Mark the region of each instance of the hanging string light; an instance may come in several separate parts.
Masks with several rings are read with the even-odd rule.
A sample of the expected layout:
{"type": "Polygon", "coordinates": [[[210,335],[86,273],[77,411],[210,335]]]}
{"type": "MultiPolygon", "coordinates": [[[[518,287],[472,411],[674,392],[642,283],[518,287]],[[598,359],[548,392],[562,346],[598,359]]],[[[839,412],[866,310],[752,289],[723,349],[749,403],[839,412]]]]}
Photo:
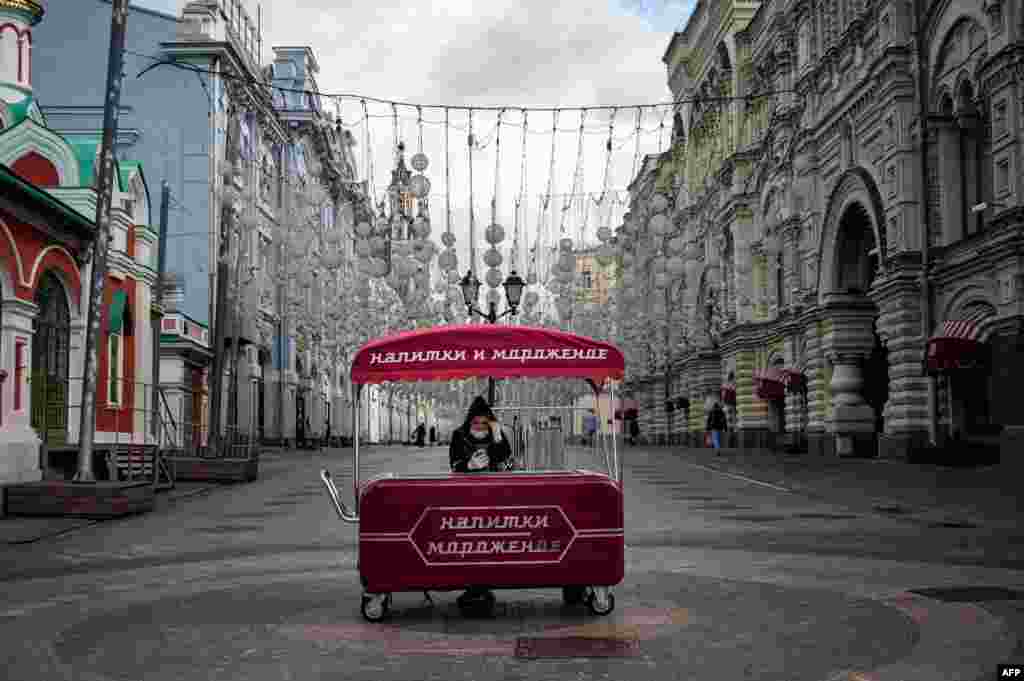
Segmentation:
{"type": "Polygon", "coordinates": [[[566,229],[566,216],[576,198],[577,191],[580,191],[580,183],[582,180],[582,169],[584,145],[584,134],[585,122],[587,111],[585,109],[581,111],[578,136],[576,162],[574,170],[572,188],[570,194],[562,208],[562,215],[560,227],[560,234],[564,236],[566,229]]]}
{"type": "Polygon", "coordinates": [[[484,257],[485,263],[489,268],[485,275],[485,282],[491,290],[488,293],[488,303],[492,302],[497,296],[497,288],[501,286],[502,278],[500,267],[504,259],[497,247],[504,239],[504,228],[498,223],[497,209],[500,186],[500,136],[502,120],[504,110],[498,113],[495,141],[495,165],[494,186],[491,204],[491,223],[485,231],[485,239],[491,245],[484,257]]]}
{"type": "Polygon", "coordinates": [[[468,122],[469,131],[467,140],[468,144],[469,166],[469,183],[470,203],[469,207],[470,247],[470,270],[475,278],[476,272],[475,243],[474,201],[473,180],[473,150],[475,142],[473,132],[473,110],[469,109],[468,122]]]}
{"type": "Polygon", "coordinates": [[[520,225],[522,213],[527,209],[524,204],[526,196],[525,189],[525,184],[527,165],[527,150],[528,114],[527,110],[522,109],[522,139],[520,185],[519,191],[515,203],[514,231],[513,242],[513,258],[511,266],[514,270],[518,265],[520,253],[520,225]]]}

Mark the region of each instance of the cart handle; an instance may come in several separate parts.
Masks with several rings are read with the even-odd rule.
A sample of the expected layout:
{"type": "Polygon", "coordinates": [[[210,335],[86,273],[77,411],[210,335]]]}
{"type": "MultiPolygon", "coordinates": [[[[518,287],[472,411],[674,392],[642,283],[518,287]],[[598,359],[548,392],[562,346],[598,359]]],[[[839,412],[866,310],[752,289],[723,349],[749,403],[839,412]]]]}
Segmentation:
{"type": "Polygon", "coordinates": [[[350,511],[341,499],[340,495],[328,470],[325,469],[321,471],[320,477],[326,488],[333,505],[339,517],[344,521],[350,523],[359,523],[358,513],[354,513],[350,511]]]}

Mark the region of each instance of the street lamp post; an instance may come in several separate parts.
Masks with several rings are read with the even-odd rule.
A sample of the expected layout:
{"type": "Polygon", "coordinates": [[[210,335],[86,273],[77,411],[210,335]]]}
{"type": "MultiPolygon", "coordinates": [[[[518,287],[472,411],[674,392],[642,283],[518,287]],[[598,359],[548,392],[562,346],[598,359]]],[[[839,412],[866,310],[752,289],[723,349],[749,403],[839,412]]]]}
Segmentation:
{"type": "MultiPolygon", "coordinates": [[[[517,314],[518,308],[526,283],[513,269],[502,285],[505,291],[508,309],[498,315],[496,302],[490,301],[488,305],[488,311],[484,312],[476,307],[481,283],[470,270],[460,282],[460,286],[469,317],[476,315],[481,317],[489,324],[493,325],[506,316],[513,316],[517,314]]],[[[495,399],[495,380],[489,376],[488,381],[488,402],[493,406],[495,399]]]]}

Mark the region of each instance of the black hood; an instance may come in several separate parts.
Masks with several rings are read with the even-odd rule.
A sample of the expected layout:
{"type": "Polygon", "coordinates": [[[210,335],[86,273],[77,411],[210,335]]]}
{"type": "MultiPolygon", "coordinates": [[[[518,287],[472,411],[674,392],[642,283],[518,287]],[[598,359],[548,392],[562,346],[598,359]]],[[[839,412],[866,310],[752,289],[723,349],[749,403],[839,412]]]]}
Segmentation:
{"type": "Polygon", "coordinates": [[[478,395],[471,404],[466,417],[466,423],[468,423],[474,418],[478,416],[484,416],[492,420],[495,420],[495,415],[485,399],[478,395]]]}

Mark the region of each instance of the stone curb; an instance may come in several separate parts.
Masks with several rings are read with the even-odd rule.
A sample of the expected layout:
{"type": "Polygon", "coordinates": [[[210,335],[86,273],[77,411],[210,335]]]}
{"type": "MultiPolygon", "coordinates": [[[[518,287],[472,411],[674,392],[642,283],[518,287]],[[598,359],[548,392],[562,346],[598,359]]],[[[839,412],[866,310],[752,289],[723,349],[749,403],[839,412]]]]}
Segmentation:
{"type": "MultiPolygon", "coordinates": [[[[13,546],[30,544],[68,534],[84,528],[106,522],[108,520],[94,520],[84,519],[78,520],[66,519],[73,523],[69,526],[51,530],[44,530],[37,534],[32,534],[4,542],[5,545],[13,546]]],[[[172,506],[184,500],[208,494],[221,486],[216,484],[211,484],[171,496],[167,496],[164,501],[172,506]]],[[[17,522],[17,517],[9,517],[4,519],[5,522],[17,522]]]]}
{"type": "Polygon", "coordinates": [[[843,670],[828,677],[827,681],[958,681],[986,678],[995,674],[995,664],[1009,660],[1017,644],[1017,637],[1004,620],[996,617],[974,603],[949,603],[906,592],[891,596],[878,599],[881,603],[900,610],[918,625],[920,638],[910,655],[898,662],[870,671],[843,670]]]}
{"type": "Polygon", "coordinates": [[[699,457],[688,457],[684,463],[731,476],[738,476],[753,483],[819,500],[826,500],[834,504],[874,515],[891,519],[901,519],[910,522],[939,522],[950,521],[965,522],[981,527],[994,522],[1009,526],[1016,526],[1016,520],[996,520],[980,517],[975,512],[963,508],[944,506],[932,506],[909,504],[904,499],[875,496],[868,493],[862,497],[872,505],[870,509],[852,507],[841,500],[833,498],[814,486],[791,480],[771,482],[757,478],[758,471],[753,471],[726,462],[712,461],[704,461],[699,457]],[[902,512],[893,514],[878,510],[878,507],[900,508],[902,512]]]}

